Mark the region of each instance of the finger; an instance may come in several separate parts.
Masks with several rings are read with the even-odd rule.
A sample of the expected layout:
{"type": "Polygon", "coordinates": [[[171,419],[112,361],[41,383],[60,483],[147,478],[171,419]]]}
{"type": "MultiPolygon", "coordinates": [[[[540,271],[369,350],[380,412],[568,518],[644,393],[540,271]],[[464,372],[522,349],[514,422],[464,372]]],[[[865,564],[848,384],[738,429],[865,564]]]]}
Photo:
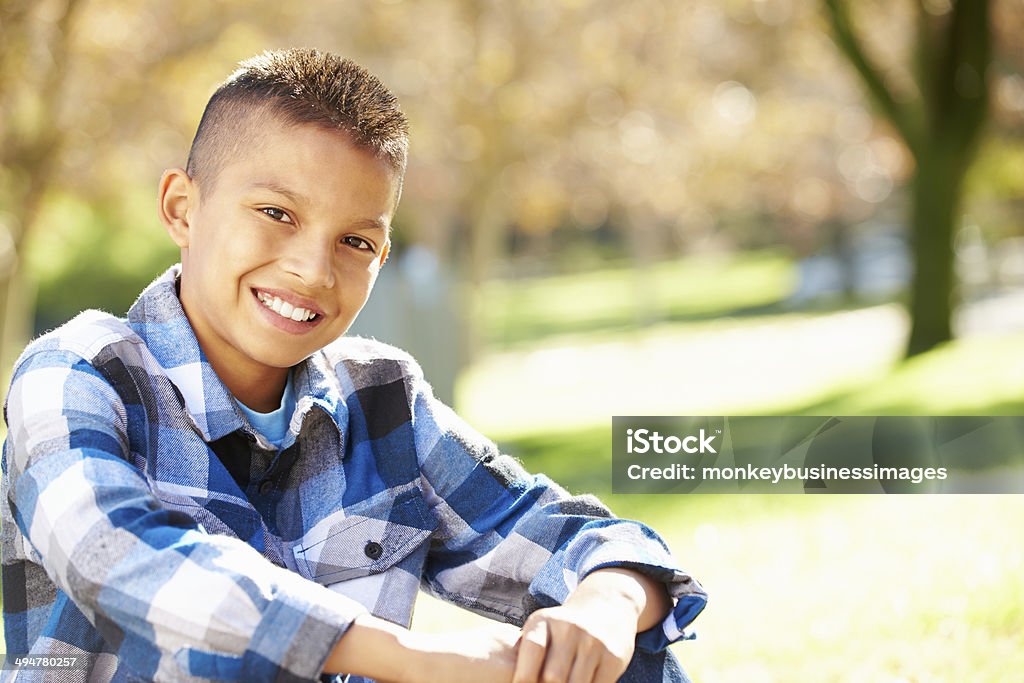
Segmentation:
{"type": "Polygon", "coordinates": [[[628,667],[629,662],[624,663],[613,657],[609,656],[603,658],[599,663],[593,676],[593,683],[616,683],[628,667]]]}
{"type": "Polygon", "coordinates": [[[567,683],[577,651],[579,640],[571,631],[567,633],[563,628],[560,633],[553,633],[549,624],[549,641],[540,679],[541,683],[567,683]]]}
{"type": "Polygon", "coordinates": [[[542,669],[548,642],[548,632],[546,622],[539,620],[527,625],[524,630],[519,642],[513,683],[537,683],[542,669]]]}
{"type": "Polygon", "coordinates": [[[577,649],[573,663],[571,673],[568,679],[568,683],[593,683],[598,668],[601,663],[601,659],[597,650],[590,645],[590,641],[584,641],[577,649]]]}

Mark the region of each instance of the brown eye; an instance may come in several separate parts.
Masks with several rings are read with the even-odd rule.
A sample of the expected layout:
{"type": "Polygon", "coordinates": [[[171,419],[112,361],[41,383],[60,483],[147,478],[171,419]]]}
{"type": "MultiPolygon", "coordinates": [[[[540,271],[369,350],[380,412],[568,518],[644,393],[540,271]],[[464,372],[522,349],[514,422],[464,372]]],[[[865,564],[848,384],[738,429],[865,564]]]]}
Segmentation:
{"type": "Polygon", "coordinates": [[[259,209],[261,212],[276,221],[283,222],[290,222],[288,215],[281,209],[274,207],[267,207],[259,209]]]}
{"type": "Polygon", "coordinates": [[[347,245],[356,249],[374,252],[374,248],[372,244],[366,240],[360,237],[353,235],[342,238],[342,242],[347,245]]]}

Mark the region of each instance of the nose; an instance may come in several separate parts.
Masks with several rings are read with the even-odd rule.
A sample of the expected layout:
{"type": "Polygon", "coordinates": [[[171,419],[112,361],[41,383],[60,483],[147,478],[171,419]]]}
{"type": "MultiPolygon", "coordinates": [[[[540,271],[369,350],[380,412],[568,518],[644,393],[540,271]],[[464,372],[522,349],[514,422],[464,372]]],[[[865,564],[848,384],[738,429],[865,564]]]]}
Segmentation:
{"type": "Polygon", "coordinates": [[[294,236],[286,254],[285,269],[300,280],[303,285],[311,289],[333,287],[335,282],[334,262],[335,258],[335,250],[333,242],[317,238],[313,235],[294,236]]]}

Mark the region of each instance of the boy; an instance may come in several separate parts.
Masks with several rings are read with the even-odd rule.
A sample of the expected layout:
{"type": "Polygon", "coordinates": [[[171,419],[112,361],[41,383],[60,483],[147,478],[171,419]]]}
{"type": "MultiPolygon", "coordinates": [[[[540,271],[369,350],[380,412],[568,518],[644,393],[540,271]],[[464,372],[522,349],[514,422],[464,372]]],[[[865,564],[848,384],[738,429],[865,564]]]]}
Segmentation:
{"type": "MultiPolygon", "coordinates": [[[[687,680],[666,649],[705,605],[705,595],[698,583],[677,568],[655,532],[637,523],[616,519],[592,496],[572,497],[543,476],[530,476],[433,397],[412,357],[381,343],[342,336],[362,307],[389,252],[389,233],[406,165],[407,123],[394,98],[375,77],[348,60],[312,50],[287,50],[250,59],[213,94],[199,126],[186,168],[165,171],[159,187],[159,214],[182,259],[142,293],[124,320],[91,310],[32,343],[18,361],[5,408],[10,433],[4,447],[3,578],[7,653],[75,657],[77,669],[60,671],[63,681],[190,680],[299,681],[345,673],[350,681],[617,681],[675,681],[687,680]],[[427,635],[406,631],[419,585],[441,598],[523,628],[519,634],[427,635]]],[[[18,680],[42,680],[46,670],[16,670],[18,680]]]]}

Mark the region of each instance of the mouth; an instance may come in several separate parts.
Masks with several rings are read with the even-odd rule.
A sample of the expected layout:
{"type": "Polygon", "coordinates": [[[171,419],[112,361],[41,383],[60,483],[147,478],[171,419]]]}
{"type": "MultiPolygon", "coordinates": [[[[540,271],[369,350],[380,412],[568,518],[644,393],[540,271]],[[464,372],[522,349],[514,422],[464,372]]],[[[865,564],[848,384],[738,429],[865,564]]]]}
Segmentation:
{"type": "Polygon", "coordinates": [[[308,303],[283,299],[279,294],[268,291],[253,289],[252,291],[258,301],[269,311],[275,314],[284,320],[288,320],[297,323],[311,323],[316,322],[323,317],[323,313],[308,303]]]}

